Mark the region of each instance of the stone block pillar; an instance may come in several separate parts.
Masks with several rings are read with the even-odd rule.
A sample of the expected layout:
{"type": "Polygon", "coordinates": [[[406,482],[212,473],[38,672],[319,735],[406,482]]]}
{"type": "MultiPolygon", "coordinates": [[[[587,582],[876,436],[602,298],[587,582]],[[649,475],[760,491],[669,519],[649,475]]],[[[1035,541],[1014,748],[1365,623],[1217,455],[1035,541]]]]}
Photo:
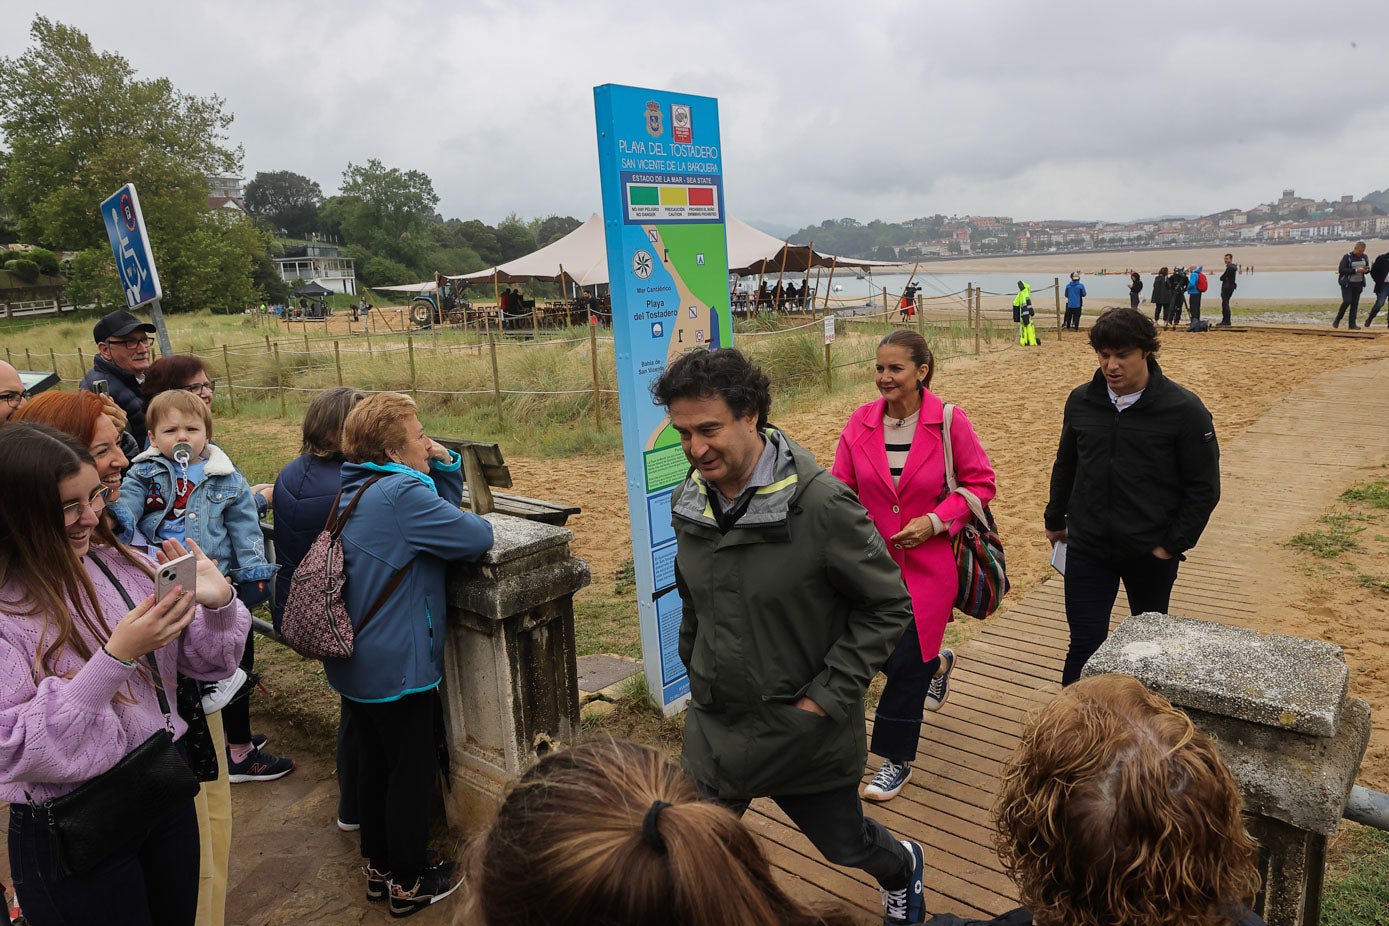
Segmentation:
{"type": "Polygon", "coordinates": [[[571,530],[493,512],[485,516],[494,527],[495,545],[477,564],[456,564],[449,578],[446,672],[442,696],[451,749],[451,781],[445,799],[450,825],[458,832],[471,833],[489,821],[507,784],[556,743],[573,741],[580,728],[572,595],[590,583],[588,564],[570,555],[571,530]]]}
{"type": "Polygon", "coordinates": [[[1243,793],[1248,829],[1259,844],[1262,888],[1254,909],[1272,926],[1318,926],[1327,839],[1336,831],[1367,745],[1370,729],[1369,705],[1348,695],[1348,671],[1341,648],[1327,643],[1149,612],[1126,619],[1084,667],[1083,676],[1110,673],[1131,675],[1187,712],[1195,724],[1210,734],[1243,793]]]}

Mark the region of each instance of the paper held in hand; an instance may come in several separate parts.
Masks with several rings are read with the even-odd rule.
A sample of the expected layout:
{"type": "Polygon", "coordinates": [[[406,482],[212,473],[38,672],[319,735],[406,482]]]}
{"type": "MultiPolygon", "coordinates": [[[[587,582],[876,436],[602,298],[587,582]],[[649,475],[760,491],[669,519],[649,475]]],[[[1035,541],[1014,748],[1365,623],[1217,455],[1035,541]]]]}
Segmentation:
{"type": "Polygon", "coordinates": [[[1067,545],[1065,541],[1059,541],[1053,544],[1050,560],[1051,566],[1060,574],[1064,576],[1066,564],[1067,545]]]}

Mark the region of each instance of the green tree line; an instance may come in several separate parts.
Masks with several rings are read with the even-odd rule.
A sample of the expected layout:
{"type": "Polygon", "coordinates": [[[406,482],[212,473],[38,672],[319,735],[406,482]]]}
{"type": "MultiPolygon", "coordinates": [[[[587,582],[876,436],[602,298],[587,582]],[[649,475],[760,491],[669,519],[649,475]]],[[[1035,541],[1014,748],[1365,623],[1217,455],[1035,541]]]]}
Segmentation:
{"type": "Polygon", "coordinates": [[[259,172],[244,188],[246,214],[209,206],[209,179],[241,176],[244,151],[231,141],[232,116],[219,96],[200,97],[179,91],[167,78],[143,79],[121,55],[97,50],[82,31],[40,15],[30,25],[31,46],[22,54],[0,62],[0,241],[20,241],[54,251],[74,252],[67,275],[69,299],[79,304],[124,305],[119,281],[97,205],[128,181],[136,185],[164,291],[163,305],[168,312],[198,309],[233,312],[265,299],[283,298],[287,289],[272,259],[284,252],[283,239],[316,236],[342,242],[345,256],[354,258],[359,280],[368,286],[427,280],[434,272],[463,273],[517,257],[559,238],[582,223],[569,216],[527,220],[513,214],[494,227],[477,220],[443,219],[436,211],[438,197],[427,174],[388,166],[374,159],[345,166],[338,195],[325,198],[317,182],[289,171],[259,172]]]}

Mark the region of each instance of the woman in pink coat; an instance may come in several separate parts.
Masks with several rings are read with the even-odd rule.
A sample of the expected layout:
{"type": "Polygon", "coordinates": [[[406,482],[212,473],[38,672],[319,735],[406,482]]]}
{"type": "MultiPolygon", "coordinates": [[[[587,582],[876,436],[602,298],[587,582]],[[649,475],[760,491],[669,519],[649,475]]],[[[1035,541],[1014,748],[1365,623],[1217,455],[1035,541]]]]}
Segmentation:
{"type": "MultiPolygon", "coordinates": [[[[854,490],[887,544],[890,553],[901,568],[915,616],[882,669],[888,680],[877,707],[870,750],[885,760],[862,796],[880,802],[893,798],[911,777],[924,709],[938,710],[947,696],[955,658],[951,650],[941,648],[945,626],[951,619],[958,579],[951,538],[965,526],[970,514],[965,498],[946,489],[942,436],[943,402],[927,389],[934,371],[929,347],[919,333],[901,328],[884,337],[877,349],[875,383],[882,397],[855,410],[842,432],[831,473],[854,490]]],[[[966,414],[954,409],[951,437],[957,482],[987,504],[995,495],[995,475],[966,414]]]]}

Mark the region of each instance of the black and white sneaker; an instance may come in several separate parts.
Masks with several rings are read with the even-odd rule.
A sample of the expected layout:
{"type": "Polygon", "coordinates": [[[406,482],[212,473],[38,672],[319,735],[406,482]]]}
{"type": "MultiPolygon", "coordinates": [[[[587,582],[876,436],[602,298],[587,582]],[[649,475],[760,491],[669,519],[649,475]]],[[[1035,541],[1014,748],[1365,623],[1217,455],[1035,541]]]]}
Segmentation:
{"type": "Polygon", "coordinates": [[[443,862],[436,866],[428,867],[412,887],[408,889],[394,880],[389,881],[389,912],[393,918],[402,918],[412,915],[447,897],[459,888],[462,880],[453,862],[443,862]]]}
{"type": "Polygon", "coordinates": [[[390,872],[381,872],[368,865],[362,869],[367,881],[366,892],[367,901],[376,902],[384,900],[389,892],[389,886],[390,872]]]}
{"type": "Polygon", "coordinates": [[[913,777],[910,762],[898,763],[885,759],[877,774],[865,789],[862,795],[864,799],[879,802],[885,802],[897,796],[901,789],[913,777]]]}
{"type": "Polygon", "coordinates": [[[925,698],[924,706],[927,711],[939,711],[949,696],[949,682],[956,660],[952,649],[947,648],[940,651],[940,658],[942,662],[942,670],[931,679],[925,698]]]}

